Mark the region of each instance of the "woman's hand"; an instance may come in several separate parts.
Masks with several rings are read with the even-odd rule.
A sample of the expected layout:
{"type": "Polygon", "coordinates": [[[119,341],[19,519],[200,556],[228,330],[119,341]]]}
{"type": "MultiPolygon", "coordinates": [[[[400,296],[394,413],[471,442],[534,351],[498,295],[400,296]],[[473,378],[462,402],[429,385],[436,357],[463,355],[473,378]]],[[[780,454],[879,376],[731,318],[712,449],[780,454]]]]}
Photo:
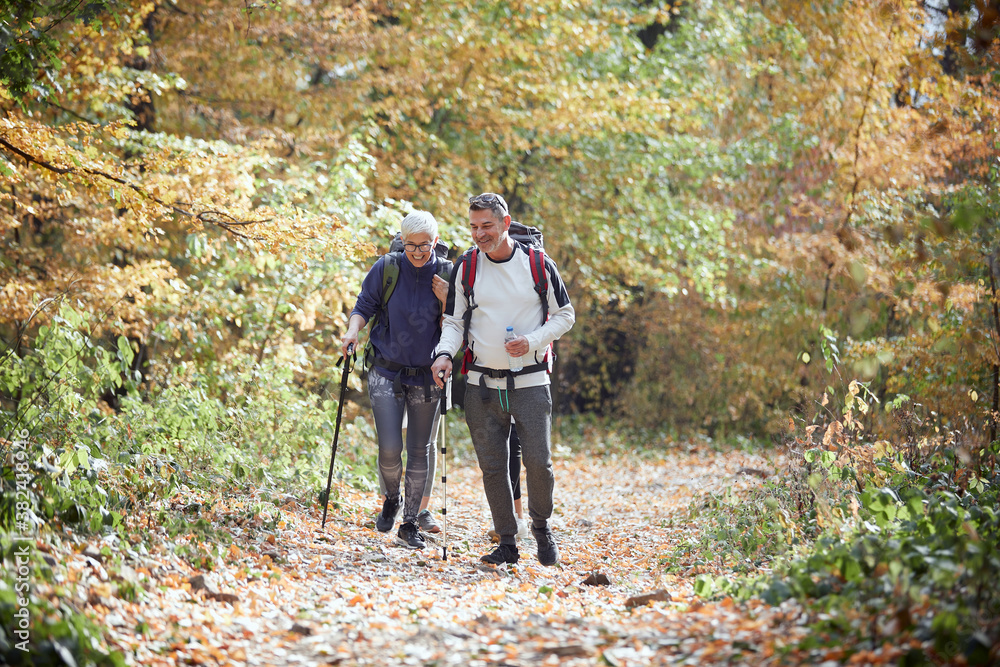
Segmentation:
{"type": "Polygon", "coordinates": [[[352,348],[352,351],[357,349],[359,332],[351,328],[347,333],[345,333],[342,339],[341,351],[345,359],[350,353],[347,348],[352,348]]]}
{"type": "Polygon", "coordinates": [[[433,275],[432,289],[435,295],[441,303],[443,309],[446,305],[449,288],[449,283],[438,275],[433,275]]]}
{"type": "Polygon", "coordinates": [[[352,314],[349,320],[349,325],[347,331],[342,338],[342,343],[341,348],[343,356],[346,358],[349,353],[347,348],[351,347],[357,352],[358,344],[359,331],[365,326],[366,322],[364,318],[358,314],[352,314]]]}

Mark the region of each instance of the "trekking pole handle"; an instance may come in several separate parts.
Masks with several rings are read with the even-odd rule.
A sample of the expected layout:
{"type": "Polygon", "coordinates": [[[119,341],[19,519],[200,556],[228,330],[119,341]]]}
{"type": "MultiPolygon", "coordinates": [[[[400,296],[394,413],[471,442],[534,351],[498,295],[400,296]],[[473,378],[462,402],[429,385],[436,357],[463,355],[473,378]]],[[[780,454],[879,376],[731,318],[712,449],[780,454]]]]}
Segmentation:
{"type": "Polygon", "coordinates": [[[349,369],[353,361],[354,355],[354,343],[350,343],[347,348],[346,354],[344,355],[337,361],[336,366],[339,367],[343,364],[345,364],[345,368],[349,369]]]}
{"type": "Polygon", "coordinates": [[[442,391],[442,395],[440,409],[441,415],[445,415],[448,411],[449,407],[448,402],[448,381],[445,381],[445,370],[440,370],[437,375],[440,378],[445,382],[442,391]]]}

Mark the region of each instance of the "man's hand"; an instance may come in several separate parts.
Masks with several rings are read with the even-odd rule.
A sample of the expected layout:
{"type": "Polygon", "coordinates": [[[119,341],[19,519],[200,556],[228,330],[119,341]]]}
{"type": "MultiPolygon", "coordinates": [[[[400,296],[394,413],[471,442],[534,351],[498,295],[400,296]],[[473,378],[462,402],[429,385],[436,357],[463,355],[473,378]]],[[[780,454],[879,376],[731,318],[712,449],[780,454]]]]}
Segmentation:
{"type": "Polygon", "coordinates": [[[507,353],[512,356],[519,357],[528,353],[529,349],[529,344],[525,336],[519,336],[504,344],[507,353]]]}
{"type": "Polygon", "coordinates": [[[451,376],[453,365],[452,360],[446,356],[439,356],[433,363],[431,367],[433,378],[439,388],[444,388],[446,380],[451,376]]]}

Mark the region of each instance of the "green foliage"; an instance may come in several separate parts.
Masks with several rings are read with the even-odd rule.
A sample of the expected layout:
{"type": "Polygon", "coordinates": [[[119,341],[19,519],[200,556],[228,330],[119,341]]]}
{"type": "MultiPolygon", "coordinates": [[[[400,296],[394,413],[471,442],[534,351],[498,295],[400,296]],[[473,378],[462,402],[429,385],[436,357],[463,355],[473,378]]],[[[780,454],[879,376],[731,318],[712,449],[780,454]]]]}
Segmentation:
{"type": "Polygon", "coordinates": [[[3,453],[17,464],[4,467],[0,482],[4,490],[0,504],[0,527],[11,531],[14,527],[16,500],[28,501],[29,508],[21,515],[22,527],[31,530],[55,517],[96,531],[105,525],[116,527],[121,522],[123,502],[118,493],[106,490],[107,483],[100,478],[109,468],[108,456],[116,453],[105,448],[109,436],[106,417],[97,406],[103,392],[135,386],[131,369],[132,350],[122,337],[113,352],[95,342],[89,334],[88,315],[64,306],[49,326],[39,328],[36,347],[23,357],[8,353],[0,362],[0,389],[8,399],[0,412],[0,426],[8,441],[3,453]],[[24,495],[15,493],[15,489],[24,489],[24,495]]]}
{"type": "Polygon", "coordinates": [[[971,664],[984,664],[987,649],[1000,638],[1000,601],[995,582],[1000,573],[1000,516],[996,511],[1000,476],[982,476],[939,450],[927,450],[918,458],[883,443],[873,449],[874,456],[864,457],[863,448],[846,456],[826,449],[810,449],[777,481],[769,481],[738,498],[714,499],[691,510],[708,525],[700,538],[680,548],[679,553],[727,553],[727,566],[746,573],[745,578],[701,574],[694,585],[697,594],[707,597],[730,595],[739,599],[758,597],[773,605],[792,597],[806,604],[812,615],[813,638],[822,636],[828,645],[878,646],[889,637],[898,644],[901,637],[933,637],[938,656],[950,660],[962,653],[971,664]],[[799,502],[787,502],[797,495],[799,502]]]}
{"type": "MultiPolygon", "coordinates": [[[[845,620],[838,639],[868,640],[877,645],[879,637],[871,637],[869,625],[851,622],[852,612],[859,609],[874,615],[892,614],[907,621],[880,628],[879,633],[894,634],[900,632],[934,636],[938,652],[948,654],[948,647],[965,647],[966,657],[974,664],[983,664],[979,637],[994,638],[983,645],[988,648],[1000,635],[995,612],[1000,606],[995,584],[1000,568],[1000,521],[992,504],[996,502],[996,487],[989,487],[985,493],[960,498],[944,490],[928,495],[915,491],[901,499],[889,488],[861,495],[860,530],[851,540],[829,535],[818,540],[808,554],[777,566],[770,577],[732,584],[729,591],[742,598],[753,594],[772,604],[794,596],[845,620]]],[[[816,630],[827,629],[822,621],[816,630]]]]}
{"type": "MultiPolygon", "coordinates": [[[[806,469],[801,469],[792,479],[781,482],[769,480],[743,494],[734,494],[730,489],[718,494],[713,493],[692,506],[688,521],[700,525],[694,538],[678,546],[670,557],[664,560],[674,572],[704,567],[723,568],[739,573],[752,573],[769,566],[777,558],[793,553],[799,545],[807,544],[822,533],[822,520],[815,496],[808,484],[806,469]]],[[[716,586],[700,574],[707,594],[715,590],[716,586]]]]}
{"type": "Polygon", "coordinates": [[[106,18],[117,19],[114,14],[105,14],[116,4],[111,0],[99,0],[83,3],[73,0],[4,0],[0,6],[0,81],[17,101],[28,96],[45,97],[52,92],[53,75],[60,67],[58,31],[52,30],[56,25],[78,22],[100,22],[102,14],[106,18]]]}
{"type": "Polygon", "coordinates": [[[102,646],[102,629],[66,601],[72,599],[71,593],[60,585],[53,582],[53,573],[34,548],[33,540],[16,540],[14,534],[1,531],[0,537],[2,572],[0,579],[0,658],[8,665],[53,665],[76,664],[109,667],[126,665],[124,656],[117,652],[108,652],[102,646]],[[27,632],[29,651],[21,650],[24,635],[18,635],[17,631],[27,632]],[[43,584],[52,595],[42,595],[38,589],[43,584]]]}
{"type": "MultiPolygon", "coordinates": [[[[57,431],[61,424],[94,416],[101,393],[108,390],[116,390],[134,381],[131,366],[133,352],[123,337],[113,351],[96,344],[91,336],[92,315],[63,305],[51,325],[40,327],[35,340],[35,351],[21,358],[9,351],[5,354],[0,367],[0,391],[16,400],[16,409],[3,415],[10,420],[5,422],[4,435],[9,438],[16,431],[25,430],[32,432],[42,428],[57,431]]],[[[57,444],[70,441],[75,433],[64,436],[57,444]]]]}
{"type": "MultiPolygon", "coordinates": [[[[123,516],[131,510],[168,497],[182,484],[199,488],[239,487],[248,483],[269,487],[311,489],[324,480],[334,426],[335,401],[317,399],[299,386],[287,363],[268,358],[211,378],[204,372],[190,373],[192,362],[178,363],[157,391],[140,392],[138,372],[132,370],[135,355],[128,341],[120,336],[110,350],[88,335],[86,317],[64,306],[51,325],[40,329],[35,347],[22,357],[9,353],[0,365],[0,380],[9,394],[2,414],[4,433],[11,437],[0,454],[15,464],[3,466],[0,526],[28,534],[54,519],[73,526],[79,531],[123,530],[123,516]],[[217,397],[220,390],[251,387],[245,398],[226,405],[217,397]],[[110,410],[102,400],[112,390],[120,390],[119,411],[110,410]],[[19,511],[17,501],[27,502],[27,511],[19,511]]],[[[342,424],[337,474],[367,488],[374,477],[371,458],[362,454],[375,436],[365,421],[342,424]]]]}

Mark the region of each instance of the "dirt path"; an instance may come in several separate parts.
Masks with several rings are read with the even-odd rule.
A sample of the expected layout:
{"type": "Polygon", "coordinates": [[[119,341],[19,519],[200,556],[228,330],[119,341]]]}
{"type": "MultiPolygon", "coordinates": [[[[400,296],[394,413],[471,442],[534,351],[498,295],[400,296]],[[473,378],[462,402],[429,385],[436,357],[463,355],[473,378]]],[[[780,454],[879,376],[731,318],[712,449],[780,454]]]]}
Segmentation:
{"type": "Polygon", "coordinates": [[[561,549],[561,565],[547,569],[536,562],[533,539],[521,545],[522,560],[515,567],[482,565],[478,558],[492,548],[485,533],[490,526],[478,468],[465,466],[448,471],[449,560],[442,561],[440,548],[414,552],[392,545],[392,535],[374,531],[375,498],[344,487],[323,535],[317,508],[306,511],[290,499],[282,508],[282,521],[272,535],[252,530],[239,536],[206,577],[208,588],[234,597],[192,589],[190,563],[172,554],[136,554],[134,574],[153,583],[137,603],[111,596],[92,598],[104,567],[80,555],[70,565],[71,577],[90,590],[92,613],[104,619],[110,642],[128,654],[130,664],[370,665],[478,665],[589,664],[642,665],[687,661],[694,665],[712,662],[766,663],[795,629],[795,609],[737,608],[729,601],[704,605],[692,595],[692,580],[664,574],[673,549],[687,526],[689,502],[696,495],[734,482],[739,467],[764,465],[746,454],[703,450],[650,458],[606,457],[601,461],[564,457],[556,460],[556,515],[552,523],[561,549]],[[666,590],[671,600],[628,608],[629,597],[666,590]],[[607,586],[583,586],[583,579],[598,571],[612,582],[607,586]]]}

